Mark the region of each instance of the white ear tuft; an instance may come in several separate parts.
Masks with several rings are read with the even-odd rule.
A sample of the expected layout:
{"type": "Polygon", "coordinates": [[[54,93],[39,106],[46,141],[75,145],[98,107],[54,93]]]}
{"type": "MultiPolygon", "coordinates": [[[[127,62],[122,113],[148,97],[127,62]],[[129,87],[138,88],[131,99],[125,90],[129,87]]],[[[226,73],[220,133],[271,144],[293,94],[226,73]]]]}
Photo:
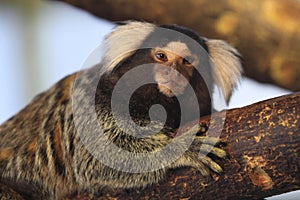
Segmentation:
{"type": "Polygon", "coordinates": [[[155,25],[149,23],[133,21],[128,21],[125,25],[121,25],[116,27],[106,38],[104,44],[103,71],[108,72],[112,70],[117,64],[125,58],[133,54],[141,45],[148,35],[154,31],[155,25]]]}
{"type": "Polygon", "coordinates": [[[226,42],[222,40],[212,40],[208,39],[206,42],[211,60],[212,68],[214,79],[217,85],[221,90],[227,103],[229,102],[232,92],[235,87],[239,81],[242,75],[243,70],[242,69],[241,63],[239,58],[240,56],[239,52],[233,47],[226,42]]]}

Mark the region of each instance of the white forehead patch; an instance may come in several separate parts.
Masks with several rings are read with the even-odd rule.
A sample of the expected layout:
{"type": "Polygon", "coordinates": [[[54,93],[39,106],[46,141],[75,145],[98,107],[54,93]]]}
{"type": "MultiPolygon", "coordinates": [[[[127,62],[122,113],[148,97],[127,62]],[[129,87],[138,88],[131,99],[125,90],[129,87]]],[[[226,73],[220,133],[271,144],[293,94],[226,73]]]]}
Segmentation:
{"type": "Polygon", "coordinates": [[[192,54],[186,44],[178,41],[173,41],[169,43],[168,44],[168,45],[160,49],[166,50],[175,54],[179,56],[184,57],[192,55],[192,54]]]}

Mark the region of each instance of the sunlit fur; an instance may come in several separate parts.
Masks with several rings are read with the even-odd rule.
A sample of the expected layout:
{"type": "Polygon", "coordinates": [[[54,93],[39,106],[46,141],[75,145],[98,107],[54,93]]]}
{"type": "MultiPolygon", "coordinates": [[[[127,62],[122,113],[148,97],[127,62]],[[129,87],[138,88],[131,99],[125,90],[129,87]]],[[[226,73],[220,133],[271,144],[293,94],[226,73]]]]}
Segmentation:
{"type": "Polygon", "coordinates": [[[112,70],[119,62],[133,54],[136,50],[140,48],[141,45],[147,36],[153,32],[155,28],[155,25],[150,23],[140,22],[132,21],[134,22],[128,22],[128,24],[119,26],[116,27],[113,32],[108,35],[105,40],[104,45],[103,68],[102,67],[103,72],[107,72],[112,70]]]}
{"type": "Polygon", "coordinates": [[[241,77],[242,73],[242,67],[239,59],[240,55],[238,51],[226,42],[221,40],[207,40],[206,44],[207,44],[209,50],[209,54],[211,59],[212,68],[214,79],[217,85],[221,90],[227,103],[228,103],[234,88],[241,77]]]}

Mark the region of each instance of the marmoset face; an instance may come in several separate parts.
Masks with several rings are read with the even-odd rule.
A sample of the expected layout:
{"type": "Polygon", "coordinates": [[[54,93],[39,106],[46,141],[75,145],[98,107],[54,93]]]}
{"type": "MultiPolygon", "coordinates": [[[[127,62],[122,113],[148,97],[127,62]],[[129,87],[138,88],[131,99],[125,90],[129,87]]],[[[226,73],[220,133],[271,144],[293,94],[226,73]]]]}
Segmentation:
{"type": "Polygon", "coordinates": [[[192,54],[186,44],[178,41],[179,42],[172,42],[161,48],[154,48],[151,53],[152,59],[159,64],[154,66],[154,76],[156,83],[157,81],[159,91],[168,97],[172,97],[176,95],[182,94],[190,79],[193,75],[194,67],[198,65],[199,61],[198,57],[196,55],[192,54]]]}

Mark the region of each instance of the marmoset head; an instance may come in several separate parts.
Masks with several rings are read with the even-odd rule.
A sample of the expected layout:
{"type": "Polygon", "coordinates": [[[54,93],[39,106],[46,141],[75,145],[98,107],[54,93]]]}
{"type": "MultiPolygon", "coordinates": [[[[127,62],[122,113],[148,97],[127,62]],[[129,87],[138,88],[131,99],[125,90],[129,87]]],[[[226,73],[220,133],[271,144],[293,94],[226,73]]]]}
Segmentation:
{"type": "Polygon", "coordinates": [[[158,26],[149,23],[130,21],[116,27],[114,31],[105,39],[105,49],[103,71],[105,73],[114,73],[118,72],[120,76],[135,66],[147,63],[153,63],[153,75],[157,85],[157,89],[167,97],[171,97],[183,94],[187,84],[191,84],[195,91],[199,93],[202,89],[211,92],[215,83],[221,91],[227,103],[231,96],[232,91],[241,77],[242,70],[238,51],[224,41],[220,40],[211,40],[200,36],[195,32],[187,28],[176,25],[162,25],[158,26]]]}

